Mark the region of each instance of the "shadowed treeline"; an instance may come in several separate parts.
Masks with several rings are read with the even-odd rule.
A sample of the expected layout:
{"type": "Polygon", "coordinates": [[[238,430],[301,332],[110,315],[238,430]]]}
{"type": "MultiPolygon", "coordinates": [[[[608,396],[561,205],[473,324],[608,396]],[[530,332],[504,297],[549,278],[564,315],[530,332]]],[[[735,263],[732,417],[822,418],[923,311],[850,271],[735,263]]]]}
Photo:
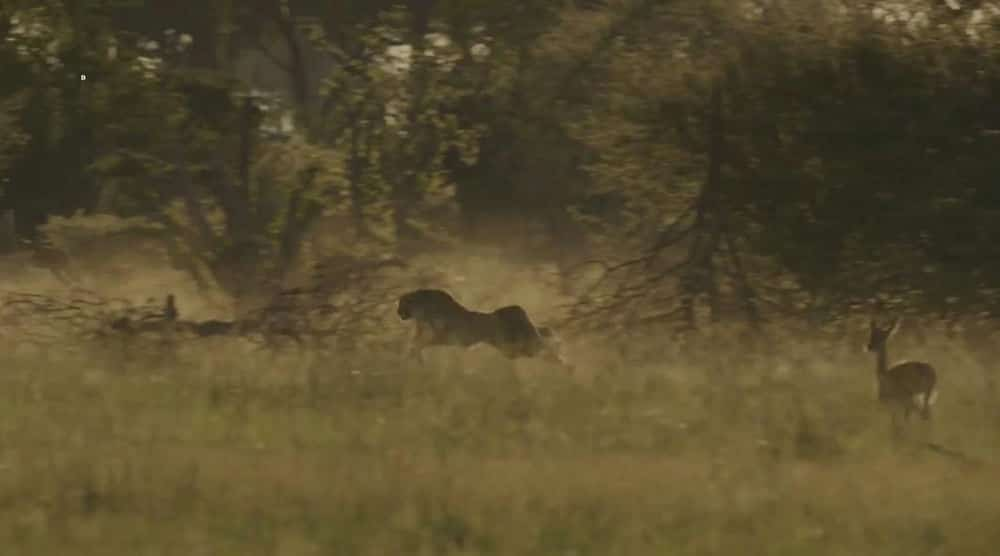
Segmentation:
{"type": "Polygon", "coordinates": [[[0,15],[5,78],[1,88],[3,207],[14,211],[14,230],[21,236],[47,235],[57,249],[72,250],[133,232],[159,242],[173,267],[251,307],[298,278],[300,270],[335,252],[373,258],[388,251],[405,257],[465,245],[501,246],[507,255],[554,262],[564,271],[593,258],[605,265],[604,289],[584,299],[580,315],[611,311],[635,323],[671,320],[689,327],[737,316],[755,325],[781,315],[826,320],[862,304],[947,317],[993,313],[996,300],[995,150],[998,132],[995,8],[992,3],[888,2],[698,2],[460,3],[426,0],[364,4],[262,1],[159,5],[88,0],[73,12],[60,2],[7,3],[0,15]]]}

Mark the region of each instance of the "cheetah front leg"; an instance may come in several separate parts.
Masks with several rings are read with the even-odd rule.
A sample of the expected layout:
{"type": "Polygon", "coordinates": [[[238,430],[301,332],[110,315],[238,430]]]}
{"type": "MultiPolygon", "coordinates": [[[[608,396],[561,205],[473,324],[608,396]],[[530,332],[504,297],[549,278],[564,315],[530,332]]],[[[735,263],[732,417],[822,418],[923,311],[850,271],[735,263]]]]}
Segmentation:
{"type": "Polygon", "coordinates": [[[406,360],[414,360],[422,366],[425,364],[425,359],[422,351],[433,341],[434,331],[431,327],[423,323],[418,322],[416,327],[409,340],[407,348],[404,352],[406,360]]]}

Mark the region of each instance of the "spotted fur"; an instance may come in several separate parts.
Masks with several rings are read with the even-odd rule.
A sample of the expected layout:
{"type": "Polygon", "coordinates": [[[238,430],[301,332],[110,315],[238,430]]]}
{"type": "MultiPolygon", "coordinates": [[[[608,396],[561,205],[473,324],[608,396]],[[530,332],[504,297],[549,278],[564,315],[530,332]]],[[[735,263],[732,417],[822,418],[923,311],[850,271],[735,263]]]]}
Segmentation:
{"type": "Polygon", "coordinates": [[[420,359],[424,348],[432,346],[445,346],[468,347],[482,343],[491,345],[510,359],[527,358],[539,356],[564,364],[550,345],[551,331],[546,328],[537,328],[531,321],[523,307],[516,305],[505,306],[487,313],[467,309],[446,292],[438,289],[419,289],[400,296],[396,313],[404,321],[414,321],[416,328],[412,348],[420,359]]]}

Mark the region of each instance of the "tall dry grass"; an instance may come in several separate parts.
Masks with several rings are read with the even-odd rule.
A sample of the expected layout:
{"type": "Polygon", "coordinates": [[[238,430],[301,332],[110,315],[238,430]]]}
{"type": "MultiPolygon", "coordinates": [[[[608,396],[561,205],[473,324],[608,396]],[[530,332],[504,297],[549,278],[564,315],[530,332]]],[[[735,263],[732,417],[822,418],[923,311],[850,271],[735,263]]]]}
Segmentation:
{"type": "Polygon", "coordinates": [[[486,349],[463,353],[441,349],[423,369],[384,351],[337,359],[308,353],[259,354],[229,342],[195,343],[173,356],[135,345],[126,358],[113,346],[92,354],[30,353],[0,356],[0,545],[6,554],[351,555],[415,554],[620,555],[707,554],[992,554],[1000,544],[1000,467],[1000,409],[983,382],[988,372],[958,344],[935,338],[925,346],[892,345],[892,356],[924,356],[939,366],[942,390],[932,425],[915,424],[903,440],[891,441],[887,416],[873,399],[874,362],[870,356],[817,341],[785,339],[767,355],[751,356],[717,338],[645,349],[641,360],[607,346],[568,346],[580,369],[573,377],[537,364],[512,367],[486,349]],[[978,466],[925,448],[930,440],[980,462],[978,466]]]}

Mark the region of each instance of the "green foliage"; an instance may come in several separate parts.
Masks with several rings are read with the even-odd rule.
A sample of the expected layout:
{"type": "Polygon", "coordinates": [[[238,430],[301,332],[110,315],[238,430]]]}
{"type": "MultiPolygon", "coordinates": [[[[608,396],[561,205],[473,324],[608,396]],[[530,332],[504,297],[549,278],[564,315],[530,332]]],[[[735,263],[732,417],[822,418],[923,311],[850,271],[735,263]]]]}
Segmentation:
{"type": "Polygon", "coordinates": [[[16,115],[24,103],[24,94],[12,94],[0,100],[0,175],[4,175],[4,188],[8,182],[5,173],[11,162],[19,156],[21,150],[27,142],[28,137],[20,128],[16,115]]]}
{"type": "Polygon", "coordinates": [[[194,3],[148,6],[91,0],[73,6],[59,2],[4,4],[0,54],[6,73],[0,88],[0,168],[6,166],[4,205],[17,208],[19,232],[28,234],[50,216],[92,211],[153,218],[178,238],[176,251],[205,279],[235,286],[235,277],[258,271],[260,282],[276,281],[304,250],[316,222],[339,222],[343,243],[370,252],[475,238],[516,243],[525,235],[579,247],[580,254],[559,250],[558,257],[639,258],[649,264],[627,264],[626,290],[648,292],[656,301],[634,295],[636,306],[670,312],[668,300],[709,304],[716,316],[727,303],[749,313],[766,306],[829,315],[870,303],[938,311],[993,311],[1000,301],[993,284],[999,278],[994,153],[1000,116],[993,101],[1000,81],[995,12],[990,6],[945,7],[939,2],[720,2],[625,0],[610,2],[375,2],[362,5],[318,2],[209,2],[197,23],[183,13],[194,3]]]}
{"type": "MultiPolygon", "coordinates": [[[[594,67],[606,78],[580,106],[573,134],[594,148],[595,160],[589,166],[597,195],[618,197],[623,213],[618,231],[662,252],[665,223],[686,214],[713,187],[711,210],[718,211],[734,241],[712,253],[722,262],[732,250],[748,249],[755,257],[750,267],[740,264],[765,297],[787,308],[788,287],[775,287],[774,276],[786,272],[811,299],[811,308],[828,314],[871,302],[892,308],[917,307],[937,311],[996,310],[998,300],[991,284],[1000,277],[994,253],[997,233],[991,176],[997,174],[994,131],[1000,124],[994,101],[1000,71],[988,25],[989,12],[937,22],[941,15],[916,1],[903,13],[889,6],[868,12],[862,5],[833,9],[829,3],[773,3],[767,8],[704,5],[701,9],[680,1],[631,26],[594,67]],[[717,110],[707,101],[716,86],[722,100],[717,110]],[[713,116],[719,115],[719,145],[713,145],[713,116]]],[[[696,266],[700,228],[711,236],[712,217],[678,235],[662,258],[696,266]]],[[[610,29],[615,17],[569,12],[564,34],[595,24],[610,29]]],[[[738,293],[741,284],[700,272],[697,282],[716,281],[738,293]]],[[[657,290],[647,282],[641,287],[654,296],[657,290]]]]}
{"type": "Polygon", "coordinates": [[[97,155],[99,144],[98,131],[115,110],[119,89],[129,90],[143,57],[130,49],[124,35],[111,27],[106,11],[115,7],[115,2],[92,0],[69,6],[60,2],[13,5],[2,13],[5,34],[0,50],[5,69],[4,89],[22,92],[25,101],[18,109],[16,124],[30,140],[8,170],[13,187],[5,190],[5,204],[18,208],[18,227],[22,233],[32,230],[50,214],[66,214],[78,209],[94,210],[101,190],[89,168],[97,155]]]}

